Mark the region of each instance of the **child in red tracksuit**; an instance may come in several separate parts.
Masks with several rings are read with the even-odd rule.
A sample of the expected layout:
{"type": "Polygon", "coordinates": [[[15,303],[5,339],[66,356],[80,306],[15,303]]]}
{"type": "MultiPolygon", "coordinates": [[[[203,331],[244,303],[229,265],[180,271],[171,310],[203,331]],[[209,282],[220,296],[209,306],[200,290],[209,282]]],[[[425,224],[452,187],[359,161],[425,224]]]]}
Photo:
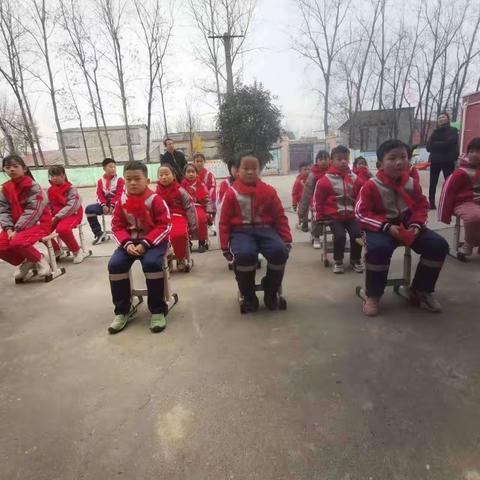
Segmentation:
{"type": "Polygon", "coordinates": [[[308,163],[302,163],[299,167],[299,173],[296,178],[292,190],[292,206],[294,211],[297,212],[297,208],[300,201],[303,195],[304,188],[310,171],[310,167],[308,163]]]}
{"type": "Polygon", "coordinates": [[[222,181],[220,184],[218,192],[218,202],[219,206],[221,206],[224,196],[226,192],[233,184],[237,176],[236,167],[234,161],[230,161],[227,166],[230,176],[222,181]]]}
{"type": "Polygon", "coordinates": [[[258,159],[250,153],[239,157],[236,164],[238,177],[224,197],[219,226],[221,248],[225,257],[229,262],[234,261],[235,275],[242,298],[242,313],[257,311],[259,304],[255,291],[255,277],[259,252],[268,260],[266,276],[262,280],[265,306],[272,311],[278,308],[278,292],[281,286],[285,267],[292,241],[291,233],[283,207],[275,189],[259,179],[260,168],[258,159]]]}
{"type": "Polygon", "coordinates": [[[206,186],[210,197],[212,209],[211,222],[212,230],[212,234],[216,234],[213,223],[214,222],[217,209],[217,203],[216,180],[215,175],[209,171],[205,167],[206,158],[202,153],[196,153],[193,157],[193,161],[197,168],[198,174],[200,179],[206,186]]]}
{"type": "Polygon", "coordinates": [[[441,306],[433,294],[437,280],[449,248],[448,243],[440,236],[426,227],[429,204],[422,192],[421,185],[409,176],[408,146],[399,140],[389,140],[378,146],[377,155],[380,169],[375,177],[367,181],[362,188],[356,206],[356,214],[365,233],[366,245],[366,300],[363,306],[363,313],[368,316],[378,315],[380,299],[386,286],[391,258],[395,249],[401,245],[411,246],[414,251],[421,255],[409,293],[412,303],[432,312],[441,312],[441,306]]]}
{"type": "MultiPolygon", "coordinates": [[[[81,223],[83,215],[83,209],[81,205],[81,199],[77,190],[68,180],[63,166],[51,166],[48,171],[51,187],[47,190],[50,210],[53,216],[52,225],[52,230],[57,232],[60,238],[66,245],[73,255],[73,263],[78,264],[84,260],[85,256],[73,233],[73,229],[81,223]]],[[[61,249],[55,240],[52,241],[56,257],[60,258],[62,255],[61,249]]]]}
{"type": "Polygon", "coordinates": [[[184,170],[184,179],[182,182],[182,187],[185,188],[192,198],[195,206],[198,224],[198,253],[203,253],[207,250],[208,230],[208,218],[213,212],[210,197],[206,186],[199,178],[196,166],[192,163],[188,163],[184,170]]]}
{"type": "Polygon", "coordinates": [[[173,168],[169,164],[164,164],[158,170],[158,180],[156,193],[160,195],[165,201],[170,211],[171,216],[172,228],[170,235],[170,239],[177,262],[178,271],[186,271],[186,266],[187,247],[189,239],[189,232],[191,238],[196,238],[198,233],[198,226],[195,208],[192,198],[186,190],[177,181],[175,177],[173,168]]]}
{"type": "Polygon", "coordinates": [[[124,188],[124,179],[117,176],[116,169],[116,162],[110,158],[103,159],[102,165],[105,173],[102,178],[97,181],[97,203],[86,206],[85,212],[87,219],[94,235],[93,246],[105,241],[106,233],[103,232],[97,217],[99,215],[112,215],[114,207],[122,195],[124,188]]]}
{"type": "Polygon", "coordinates": [[[373,176],[369,170],[368,165],[366,160],[362,155],[354,159],[352,171],[357,177],[357,181],[359,189],[363,186],[364,183],[373,176]]]}
{"type": "MultiPolygon", "coordinates": [[[[302,231],[308,232],[308,218],[310,209],[312,205],[315,188],[319,179],[323,177],[328,169],[330,164],[330,157],[327,151],[321,150],[316,154],[315,162],[311,169],[304,187],[303,195],[297,209],[302,231]]],[[[312,236],[313,238],[312,245],[314,249],[321,249],[320,237],[323,226],[312,221],[312,236]]]]}
{"type": "Polygon", "coordinates": [[[119,246],[110,259],[108,267],[112,298],[115,309],[115,317],[108,330],[110,334],[115,334],[123,330],[136,313],[136,309],[132,308],[130,277],[129,272],[136,259],[140,260],[145,275],[148,294],[148,307],[151,313],[150,326],[151,333],[159,333],[166,328],[166,316],[168,312],[168,307],[164,297],[164,260],[168,247],[169,234],[171,230],[170,213],[163,199],[148,188],[149,181],[147,167],[140,161],[131,161],[124,165],[125,190],[115,207],[112,220],[112,233],[119,246]]]}
{"type": "Polygon", "coordinates": [[[359,225],[355,217],[354,208],[355,202],[359,189],[357,178],[349,169],[349,159],[350,153],[349,149],[343,146],[336,146],[331,153],[331,165],[327,172],[317,183],[314,196],[314,205],[315,221],[328,224],[333,232],[334,254],[333,272],[337,274],[345,273],[343,263],[346,239],[347,230],[350,238],[350,263],[356,272],[363,273],[363,266],[361,260],[361,233],[359,225]]]}
{"type": "Polygon", "coordinates": [[[2,168],[11,179],[4,183],[0,190],[0,258],[13,265],[19,266],[14,276],[16,280],[22,280],[26,278],[32,268],[36,268],[38,276],[45,276],[51,273],[50,265],[45,258],[33,245],[51,232],[51,216],[48,208],[46,195],[35,181],[23,159],[17,155],[9,155],[2,160],[2,168]]]}
{"type": "Polygon", "coordinates": [[[450,225],[452,215],[458,216],[463,220],[465,228],[465,239],[464,243],[460,248],[460,252],[466,255],[472,255],[474,246],[480,246],[480,137],[476,137],[467,145],[467,155],[460,160],[460,167],[448,178],[443,187],[439,207],[439,220],[450,225]]]}

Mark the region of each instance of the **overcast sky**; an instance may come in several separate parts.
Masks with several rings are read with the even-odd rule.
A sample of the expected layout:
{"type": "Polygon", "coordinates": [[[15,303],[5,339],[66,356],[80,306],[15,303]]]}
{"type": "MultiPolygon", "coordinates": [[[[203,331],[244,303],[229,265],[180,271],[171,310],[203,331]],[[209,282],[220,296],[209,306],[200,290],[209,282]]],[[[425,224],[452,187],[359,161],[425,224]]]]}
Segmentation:
{"type": "MultiPolygon", "coordinates": [[[[259,0],[252,29],[245,46],[248,50],[243,59],[244,70],[243,83],[250,84],[256,81],[260,82],[275,95],[284,116],[284,125],[299,135],[309,135],[317,133],[321,126],[321,118],[318,106],[318,98],[311,88],[317,77],[317,72],[306,64],[305,60],[291,49],[291,36],[295,34],[296,10],[291,0],[259,0]]],[[[176,78],[176,84],[168,91],[167,98],[169,117],[169,130],[174,132],[178,118],[184,115],[186,98],[191,100],[195,109],[202,117],[203,127],[210,128],[214,125],[215,105],[215,97],[208,98],[196,87],[198,80],[212,75],[194,57],[192,44],[200,40],[185,9],[181,4],[175,16],[175,28],[170,57],[168,61],[168,74],[171,79],[176,78]]],[[[55,127],[48,97],[35,92],[31,97],[43,140],[46,148],[56,148],[55,127]]],[[[128,87],[130,114],[134,122],[145,123],[145,100],[144,89],[140,80],[142,73],[131,66],[128,73],[130,82],[128,87]]],[[[120,102],[111,95],[107,100],[108,124],[121,124],[120,102]]],[[[78,122],[65,120],[65,115],[62,121],[63,128],[78,126],[78,122]]],[[[129,32],[130,48],[135,48],[135,43],[139,41],[134,33],[129,32]]],[[[160,119],[160,103],[157,102],[154,113],[156,118],[160,119]]],[[[114,89],[106,79],[104,81],[105,90],[114,89]]],[[[90,117],[83,121],[92,127],[93,121],[90,117]]]]}

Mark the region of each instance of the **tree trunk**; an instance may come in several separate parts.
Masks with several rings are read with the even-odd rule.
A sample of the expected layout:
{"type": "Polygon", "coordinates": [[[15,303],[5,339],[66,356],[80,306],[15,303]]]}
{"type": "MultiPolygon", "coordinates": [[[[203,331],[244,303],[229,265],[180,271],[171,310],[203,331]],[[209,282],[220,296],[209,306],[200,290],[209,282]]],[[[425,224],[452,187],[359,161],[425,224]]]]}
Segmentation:
{"type": "MultiPolygon", "coordinates": [[[[111,158],[113,159],[114,155],[112,147],[110,140],[107,126],[104,111],[100,93],[99,85],[97,75],[97,71],[98,65],[95,66],[94,73],[94,82],[97,98],[100,115],[102,119],[103,127],[107,142],[111,158]]],[[[103,146],[103,141],[102,144],[103,146]]],[[[105,157],[105,152],[104,155],[105,157]]]]}
{"type": "Polygon", "coordinates": [[[168,129],[166,111],[164,95],[164,92],[162,79],[163,77],[163,72],[162,74],[159,78],[159,84],[160,92],[162,107],[162,111],[163,115],[164,123],[165,136],[168,137],[168,129]]]}
{"type": "Polygon", "coordinates": [[[101,148],[103,157],[105,158],[106,154],[103,140],[98,119],[97,111],[96,110],[96,106],[91,87],[89,77],[85,65],[83,69],[84,76],[86,83],[89,97],[91,105],[98,137],[100,146],[101,148]]]}
{"type": "Polygon", "coordinates": [[[0,130],[2,131],[7,143],[7,148],[10,154],[16,153],[15,152],[15,148],[12,135],[10,133],[2,118],[0,116],[0,130]]]}

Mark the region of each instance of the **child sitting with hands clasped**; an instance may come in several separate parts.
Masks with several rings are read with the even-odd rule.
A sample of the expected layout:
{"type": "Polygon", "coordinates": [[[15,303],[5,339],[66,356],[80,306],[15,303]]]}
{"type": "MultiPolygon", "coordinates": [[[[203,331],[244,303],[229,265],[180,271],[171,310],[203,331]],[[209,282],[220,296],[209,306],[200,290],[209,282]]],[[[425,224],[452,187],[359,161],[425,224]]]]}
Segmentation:
{"type": "Polygon", "coordinates": [[[110,259],[108,267],[112,297],[115,308],[115,317],[108,330],[111,335],[123,330],[136,311],[132,308],[130,279],[129,272],[135,260],[140,259],[145,276],[148,293],[148,307],[151,313],[150,329],[154,334],[163,331],[166,326],[166,315],[169,310],[164,298],[164,257],[167,251],[169,235],[171,228],[170,216],[168,208],[162,198],[149,189],[148,169],[141,161],[131,161],[124,165],[124,174],[126,190],[122,195],[115,208],[112,221],[112,233],[119,246],[110,259]]]}
{"type": "MultiPolygon", "coordinates": [[[[73,233],[73,229],[81,223],[83,215],[83,209],[81,205],[81,199],[77,190],[68,180],[63,166],[51,166],[48,171],[50,186],[47,192],[50,210],[53,216],[52,223],[52,230],[57,232],[59,236],[73,255],[73,263],[77,264],[83,262],[85,256],[73,233]]],[[[53,247],[57,258],[61,258],[62,252],[57,242],[52,240],[53,247]]]]}
{"type": "Polygon", "coordinates": [[[467,147],[467,154],[460,159],[460,165],[448,179],[443,186],[438,213],[440,221],[450,225],[452,215],[460,217],[464,223],[465,229],[465,240],[459,251],[465,255],[472,255],[474,246],[480,246],[480,136],[471,140],[467,147]]]}
{"type": "MultiPolygon", "coordinates": [[[[302,198],[305,186],[306,181],[307,181],[310,170],[310,165],[307,163],[302,163],[299,167],[299,173],[296,178],[292,190],[292,207],[295,213],[297,212],[297,208],[302,198]]],[[[299,218],[299,224],[301,227],[300,216],[299,218]]]]}
{"type": "Polygon", "coordinates": [[[350,264],[357,273],[363,273],[363,265],[361,261],[362,244],[360,227],[355,217],[354,207],[359,188],[356,176],[351,173],[349,166],[349,159],[350,153],[349,149],[343,146],[336,146],[331,153],[331,165],[325,174],[317,183],[314,195],[314,209],[315,221],[325,223],[329,226],[333,233],[334,253],[334,259],[333,272],[337,274],[344,274],[343,262],[346,242],[346,232],[348,231],[350,239],[350,264]]]}
{"type": "Polygon", "coordinates": [[[19,266],[14,275],[15,280],[22,280],[26,278],[32,268],[36,268],[38,276],[45,276],[51,273],[50,266],[45,257],[33,246],[44,237],[50,234],[52,221],[47,202],[47,197],[39,185],[35,182],[31,173],[21,157],[17,155],[9,155],[3,159],[2,164],[3,169],[10,178],[0,189],[0,258],[15,266],[19,266]]]}
{"type": "Polygon", "coordinates": [[[433,294],[435,286],[449,248],[446,240],[426,227],[429,206],[429,202],[423,194],[420,184],[409,176],[408,146],[399,140],[388,140],[379,146],[377,153],[379,168],[376,176],[365,183],[360,193],[356,208],[356,214],[365,233],[366,243],[366,300],[363,306],[363,312],[368,316],[378,315],[380,301],[386,285],[391,258],[395,249],[401,245],[411,246],[414,251],[421,255],[409,293],[412,303],[432,312],[441,312],[441,305],[433,294]]]}
{"type": "Polygon", "coordinates": [[[243,301],[242,308],[243,313],[257,311],[259,304],[255,291],[255,277],[259,252],[265,257],[268,263],[266,276],[262,280],[265,306],[272,311],[278,308],[278,293],[281,286],[292,240],[287,218],[276,190],[259,179],[260,169],[259,161],[251,152],[239,156],[236,163],[238,177],[224,196],[219,226],[221,248],[227,261],[234,261],[235,275],[243,301]]]}
{"type": "Polygon", "coordinates": [[[163,198],[169,209],[171,214],[172,229],[170,235],[170,239],[177,262],[177,267],[179,271],[185,271],[187,266],[186,263],[187,252],[189,237],[196,240],[198,232],[198,225],[195,207],[192,199],[189,193],[176,180],[173,168],[169,164],[164,164],[158,170],[158,180],[156,192],[163,198]]]}
{"type": "Polygon", "coordinates": [[[213,213],[213,211],[210,196],[206,186],[200,178],[199,178],[196,166],[192,163],[188,163],[184,170],[184,179],[182,182],[182,187],[185,188],[193,200],[196,211],[198,224],[198,252],[203,253],[206,251],[208,238],[208,219],[213,213]]]}

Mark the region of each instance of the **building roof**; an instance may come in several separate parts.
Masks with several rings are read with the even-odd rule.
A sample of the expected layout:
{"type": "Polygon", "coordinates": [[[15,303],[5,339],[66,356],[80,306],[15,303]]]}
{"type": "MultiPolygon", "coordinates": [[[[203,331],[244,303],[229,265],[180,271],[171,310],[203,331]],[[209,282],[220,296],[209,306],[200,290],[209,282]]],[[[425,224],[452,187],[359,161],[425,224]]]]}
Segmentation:
{"type": "Polygon", "coordinates": [[[372,125],[390,124],[395,114],[407,113],[413,116],[414,115],[415,107],[407,107],[401,108],[395,110],[391,109],[374,110],[364,111],[360,111],[354,114],[353,113],[353,118],[348,120],[343,124],[339,128],[339,130],[345,130],[349,128],[352,120],[355,119],[355,124],[372,125]]]}
{"type": "MultiPolygon", "coordinates": [[[[82,130],[78,127],[62,129],[62,133],[80,133],[82,130]]],[[[107,126],[107,131],[112,131],[125,130],[125,125],[117,125],[113,126],[107,126]]],[[[144,124],[135,124],[133,125],[129,125],[129,129],[147,129],[147,126],[144,124]]],[[[83,130],[85,132],[96,132],[98,128],[94,127],[84,127],[83,130]]],[[[103,127],[100,126],[100,130],[103,131],[103,127]]],[[[57,134],[58,136],[58,131],[57,134]]]]}
{"type": "MultiPolygon", "coordinates": [[[[175,133],[169,133],[164,139],[158,140],[160,139],[154,139],[153,142],[163,142],[165,138],[169,138],[175,142],[190,141],[190,132],[177,132],[175,133]]],[[[204,140],[210,140],[214,141],[218,140],[219,135],[217,131],[197,131],[195,132],[191,132],[195,135],[200,136],[204,140]]]]}

